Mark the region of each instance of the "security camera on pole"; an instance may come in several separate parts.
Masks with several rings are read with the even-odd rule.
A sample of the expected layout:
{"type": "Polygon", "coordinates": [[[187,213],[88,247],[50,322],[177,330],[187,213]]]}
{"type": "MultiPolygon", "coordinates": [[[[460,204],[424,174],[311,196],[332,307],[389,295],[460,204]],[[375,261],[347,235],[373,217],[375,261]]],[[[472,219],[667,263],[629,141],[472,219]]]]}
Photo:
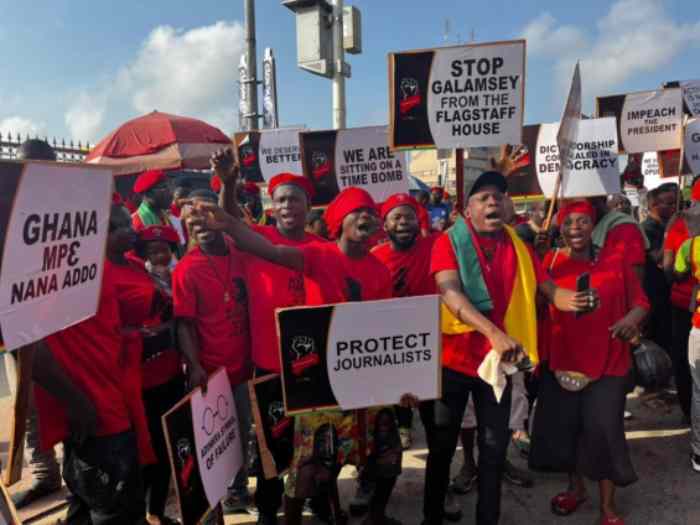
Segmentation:
{"type": "Polygon", "coordinates": [[[333,127],[337,129],[346,128],[345,78],[351,76],[351,68],[344,60],[344,51],[354,54],[361,54],[361,21],[359,9],[352,6],[343,7],[343,0],[285,0],[281,3],[296,14],[298,66],[310,72],[333,80],[333,127]]]}

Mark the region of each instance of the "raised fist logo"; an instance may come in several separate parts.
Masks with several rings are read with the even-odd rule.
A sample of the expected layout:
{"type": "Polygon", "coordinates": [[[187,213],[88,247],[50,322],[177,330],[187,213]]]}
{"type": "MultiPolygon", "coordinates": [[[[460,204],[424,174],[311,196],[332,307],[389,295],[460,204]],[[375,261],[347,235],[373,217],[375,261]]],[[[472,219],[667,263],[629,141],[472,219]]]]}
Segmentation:
{"type": "Polygon", "coordinates": [[[254,148],[250,145],[246,145],[241,147],[240,151],[241,155],[241,162],[244,167],[250,167],[254,164],[257,159],[254,148]]]}
{"type": "Polygon", "coordinates": [[[279,400],[271,403],[268,409],[268,415],[270,422],[271,433],[276,439],[280,438],[292,423],[292,419],[285,416],[285,412],[283,404],[279,400]]]}
{"type": "Polygon", "coordinates": [[[399,106],[400,114],[405,117],[414,108],[421,104],[421,98],[418,83],[415,79],[409,77],[401,79],[399,86],[401,93],[401,98],[399,106]]]}
{"type": "Polygon", "coordinates": [[[293,339],[292,344],[292,350],[295,354],[296,358],[299,359],[309,354],[314,352],[314,342],[312,338],[307,336],[298,336],[293,339]]]}
{"type": "Polygon", "coordinates": [[[294,375],[299,376],[303,374],[305,370],[320,363],[320,357],[315,351],[315,344],[313,338],[306,336],[297,336],[292,340],[291,349],[295,356],[295,357],[292,363],[292,371],[294,375]]]}
{"type": "Polygon", "coordinates": [[[314,151],[311,156],[312,168],[312,173],[315,179],[318,180],[328,175],[330,171],[330,164],[327,156],[325,152],[319,151],[314,151]]]}
{"type": "Polygon", "coordinates": [[[285,415],[284,407],[281,402],[277,401],[271,403],[268,409],[268,414],[272,423],[275,424],[281,420],[285,415]]]}

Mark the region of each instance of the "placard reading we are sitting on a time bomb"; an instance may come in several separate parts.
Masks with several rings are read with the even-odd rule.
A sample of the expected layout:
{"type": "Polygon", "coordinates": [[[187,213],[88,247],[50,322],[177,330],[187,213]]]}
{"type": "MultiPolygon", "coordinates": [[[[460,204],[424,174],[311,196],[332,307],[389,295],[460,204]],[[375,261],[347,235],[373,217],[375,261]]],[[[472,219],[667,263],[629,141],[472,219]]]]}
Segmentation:
{"type": "Polygon", "coordinates": [[[100,293],[106,239],[109,221],[113,182],[111,169],[85,164],[81,165],[50,162],[20,162],[2,161],[0,167],[0,325],[6,350],[11,350],[33,343],[44,337],[95,315],[100,293]]]}
{"type": "Polygon", "coordinates": [[[526,46],[525,40],[509,41],[390,53],[389,60],[390,142],[392,148],[438,147],[443,148],[485,147],[506,144],[520,144],[523,120],[526,46]]]}

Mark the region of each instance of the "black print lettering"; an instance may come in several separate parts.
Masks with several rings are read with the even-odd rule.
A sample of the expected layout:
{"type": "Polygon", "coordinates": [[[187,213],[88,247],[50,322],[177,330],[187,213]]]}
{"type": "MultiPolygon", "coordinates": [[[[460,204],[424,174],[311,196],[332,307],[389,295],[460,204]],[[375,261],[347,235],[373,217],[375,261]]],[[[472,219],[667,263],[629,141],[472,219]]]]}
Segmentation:
{"type": "Polygon", "coordinates": [[[64,213],[61,217],[60,213],[49,213],[42,216],[35,214],[30,214],[25,221],[23,229],[23,241],[30,246],[38,242],[51,242],[77,238],[97,234],[97,211],[92,211],[72,212],[64,213]]]}

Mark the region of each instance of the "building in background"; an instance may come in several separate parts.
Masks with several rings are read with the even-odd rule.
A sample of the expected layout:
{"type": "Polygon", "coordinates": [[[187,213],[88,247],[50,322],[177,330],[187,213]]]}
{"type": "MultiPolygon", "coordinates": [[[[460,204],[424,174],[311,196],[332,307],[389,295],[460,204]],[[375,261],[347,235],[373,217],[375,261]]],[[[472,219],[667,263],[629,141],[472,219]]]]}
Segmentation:
{"type": "MultiPolygon", "coordinates": [[[[456,172],[454,151],[449,149],[430,149],[426,150],[416,150],[409,153],[409,172],[430,187],[435,186],[444,186],[451,195],[456,195],[456,172]]],[[[471,148],[464,151],[464,177],[465,185],[469,186],[481,173],[489,168],[489,159],[498,154],[498,148],[471,148]]]]}

